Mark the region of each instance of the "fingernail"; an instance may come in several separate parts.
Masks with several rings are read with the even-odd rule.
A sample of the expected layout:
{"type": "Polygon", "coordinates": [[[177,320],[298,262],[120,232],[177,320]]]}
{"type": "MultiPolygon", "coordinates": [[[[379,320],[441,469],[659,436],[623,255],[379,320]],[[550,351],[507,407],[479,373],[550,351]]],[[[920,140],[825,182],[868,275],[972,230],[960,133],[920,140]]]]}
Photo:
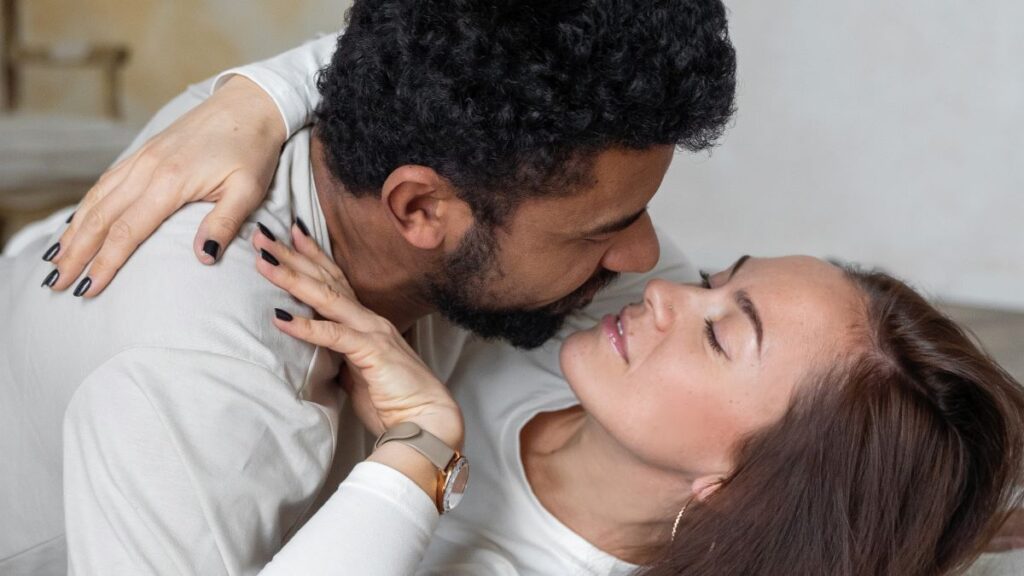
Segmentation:
{"type": "Polygon", "coordinates": [[[45,253],[42,257],[43,261],[50,262],[59,252],[61,247],[59,241],[50,247],[45,253]]]}
{"type": "Polygon", "coordinates": [[[274,266],[279,266],[280,263],[271,253],[264,249],[261,249],[261,257],[270,264],[274,266]]]}
{"type": "Polygon", "coordinates": [[[70,224],[76,212],[72,212],[67,219],[65,223],[68,224],[70,224]]]}
{"type": "Polygon", "coordinates": [[[293,316],[288,312],[284,310],[279,308],[274,308],[275,316],[282,321],[289,322],[293,320],[293,316]]]}
{"type": "Polygon", "coordinates": [[[205,253],[215,260],[217,259],[220,249],[219,243],[213,240],[207,240],[203,246],[203,252],[205,253]]]}
{"type": "Polygon", "coordinates": [[[55,284],[59,277],[59,270],[55,269],[48,274],[41,285],[41,287],[51,287],[55,284]]]}
{"type": "Polygon", "coordinates": [[[87,292],[91,286],[92,282],[91,278],[87,276],[81,281],[79,283],[75,289],[74,296],[79,297],[83,296],[87,292]]]}
{"type": "Polygon", "coordinates": [[[295,221],[296,225],[303,234],[308,237],[310,236],[310,232],[308,228],[301,218],[297,217],[296,216],[295,221]]]}
{"type": "Polygon", "coordinates": [[[276,236],[263,224],[257,221],[257,225],[261,233],[272,241],[276,242],[276,236]]]}

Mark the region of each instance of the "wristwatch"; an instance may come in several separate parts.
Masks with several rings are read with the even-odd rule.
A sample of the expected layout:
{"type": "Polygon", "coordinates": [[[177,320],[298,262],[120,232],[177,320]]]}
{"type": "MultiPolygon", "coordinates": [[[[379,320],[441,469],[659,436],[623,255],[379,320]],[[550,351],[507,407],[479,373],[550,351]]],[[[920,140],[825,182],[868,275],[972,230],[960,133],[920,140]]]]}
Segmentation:
{"type": "Polygon", "coordinates": [[[452,448],[434,435],[412,422],[403,422],[383,432],[374,444],[375,449],[386,443],[394,441],[408,445],[426,457],[438,470],[438,478],[435,496],[435,503],[440,514],[447,513],[456,507],[462,499],[468,484],[469,476],[469,461],[457,450],[452,448]]]}

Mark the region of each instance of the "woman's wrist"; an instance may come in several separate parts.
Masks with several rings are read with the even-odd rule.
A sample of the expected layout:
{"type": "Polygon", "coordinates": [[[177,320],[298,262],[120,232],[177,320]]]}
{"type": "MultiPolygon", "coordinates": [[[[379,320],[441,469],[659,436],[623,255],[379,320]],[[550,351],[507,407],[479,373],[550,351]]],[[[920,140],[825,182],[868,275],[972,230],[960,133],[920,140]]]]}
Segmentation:
{"type": "Polygon", "coordinates": [[[236,74],[227,78],[216,90],[213,97],[221,98],[230,105],[232,109],[244,111],[246,117],[256,128],[258,132],[273,142],[282,145],[286,141],[288,136],[287,131],[281,120],[281,115],[274,100],[256,83],[244,76],[236,74]]]}
{"type": "Polygon", "coordinates": [[[461,452],[464,440],[464,426],[461,412],[456,406],[439,409],[428,409],[414,416],[410,416],[404,420],[416,424],[426,431],[437,437],[448,446],[461,452]]]}
{"type": "MultiPolygon", "coordinates": [[[[415,483],[433,500],[436,494],[439,471],[425,456],[410,446],[400,442],[388,442],[377,448],[370,456],[368,460],[389,466],[411,479],[415,483]]],[[[435,436],[451,448],[460,451],[464,440],[464,428],[461,413],[457,406],[441,406],[422,410],[414,416],[410,416],[402,421],[415,423],[425,431],[435,436]]],[[[400,423],[396,421],[389,428],[400,423]]]]}

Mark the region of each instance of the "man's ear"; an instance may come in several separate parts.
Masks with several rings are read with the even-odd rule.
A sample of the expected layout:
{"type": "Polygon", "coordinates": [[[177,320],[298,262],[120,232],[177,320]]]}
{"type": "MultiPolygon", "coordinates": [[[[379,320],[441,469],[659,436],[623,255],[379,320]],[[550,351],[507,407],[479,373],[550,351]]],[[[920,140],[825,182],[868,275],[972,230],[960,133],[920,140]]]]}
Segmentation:
{"type": "Polygon", "coordinates": [[[720,488],[725,478],[720,475],[707,475],[695,479],[691,486],[691,490],[694,497],[700,502],[704,501],[716,491],[720,488]]]}
{"type": "Polygon", "coordinates": [[[381,202],[388,216],[399,232],[412,246],[426,250],[431,250],[444,247],[446,239],[452,244],[461,238],[473,223],[473,215],[468,205],[456,195],[450,183],[428,167],[413,165],[405,165],[396,169],[390,174],[381,190],[381,202]]]}

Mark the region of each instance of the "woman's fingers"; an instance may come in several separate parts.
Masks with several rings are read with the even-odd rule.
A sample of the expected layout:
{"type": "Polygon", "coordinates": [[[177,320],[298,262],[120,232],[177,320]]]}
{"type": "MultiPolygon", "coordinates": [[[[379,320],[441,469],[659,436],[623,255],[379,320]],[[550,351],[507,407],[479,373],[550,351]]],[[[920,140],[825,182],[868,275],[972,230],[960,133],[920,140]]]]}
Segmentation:
{"type": "Polygon", "coordinates": [[[59,240],[60,245],[65,250],[60,250],[55,254],[45,254],[44,258],[56,264],[65,259],[68,252],[67,248],[72,245],[72,241],[91,210],[97,206],[105,198],[130,174],[126,159],[121,161],[102,175],[95,185],[91,188],[78,204],[59,240]]]}
{"type": "Polygon", "coordinates": [[[275,285],[288,292],[297,299],[311,307],[325,318],[339,322],[367,331],[380,329],[380,318],[368,310],[353,298],[342,293],[332,284],[297,271],[268,251],[262,254],[257,263],[257,270],[275,285]]]}
{"type": "Polygon", "coordinates": [[[331,280],[318,265],[308,258],[278,240],[281,231],[275,232],[269,227],[258,221],[257,227],[252,236],[252,244],[260,255],[265,251],[275,260],[301,274],[326,281],[331,280]]]}
{"type": "Polygon", "coordinates": [[[97,204],[90,206],[80,206],[74,216],[70,228],[61,236],[59,253],[51,260],[60,272],[59,280],[52,285],[53,290],[64,290],[75,282],[97,253],[107,237],[112,233],[117,237],[119,242],[130,242],[132,228],[125,228],[122,221],[116,229],[112,227],[133,203],[133,197],[122,189],[118,188],[105,195],[97,204]]]}
{"type": "Polygon", "coordinates": [[[171,194],[156,196],[151,203],[134,202],[111,224],[105,238],[97,237],[94,241],[103,243],[89,266],[87,276],[90,280],[88,290],[78,295],[88,297],[99,295],[112,280],[118,271],[144,240],[153,234],[167,216],[180,208],[175,196],[171,194]]]}
{"type": "Polygon", "coordinates": [[[292,240],[295,251],[304,256],[321,268],[327,275],[333,279],[350,294],[354,296],[348,279],[333,259],[327,255],[311,236],[305,224],[300,220],[296,220],[291,229],[292,240]]]}
{"type": "Polygon", "coordinates": [[[285,333],[314,345],[329,348],[348,357],[365,355],[371,349],[373,344],[369,336],[342,323],[325,320],[315,320],[299,316],[293,316],[285,310],[275,309],[274,324],[285,333]]]}
{"type": "Polygon", "coordinates": [[[201,223],[194,240],[194,251],[200,262],[210,265],[217,261],[225,249],[236,236],[249,215],[255,211],[262,201],[262,195],[266,189],[266,185],[240,173],[235,173],[224,182],[214,207],[201,223]]]}

